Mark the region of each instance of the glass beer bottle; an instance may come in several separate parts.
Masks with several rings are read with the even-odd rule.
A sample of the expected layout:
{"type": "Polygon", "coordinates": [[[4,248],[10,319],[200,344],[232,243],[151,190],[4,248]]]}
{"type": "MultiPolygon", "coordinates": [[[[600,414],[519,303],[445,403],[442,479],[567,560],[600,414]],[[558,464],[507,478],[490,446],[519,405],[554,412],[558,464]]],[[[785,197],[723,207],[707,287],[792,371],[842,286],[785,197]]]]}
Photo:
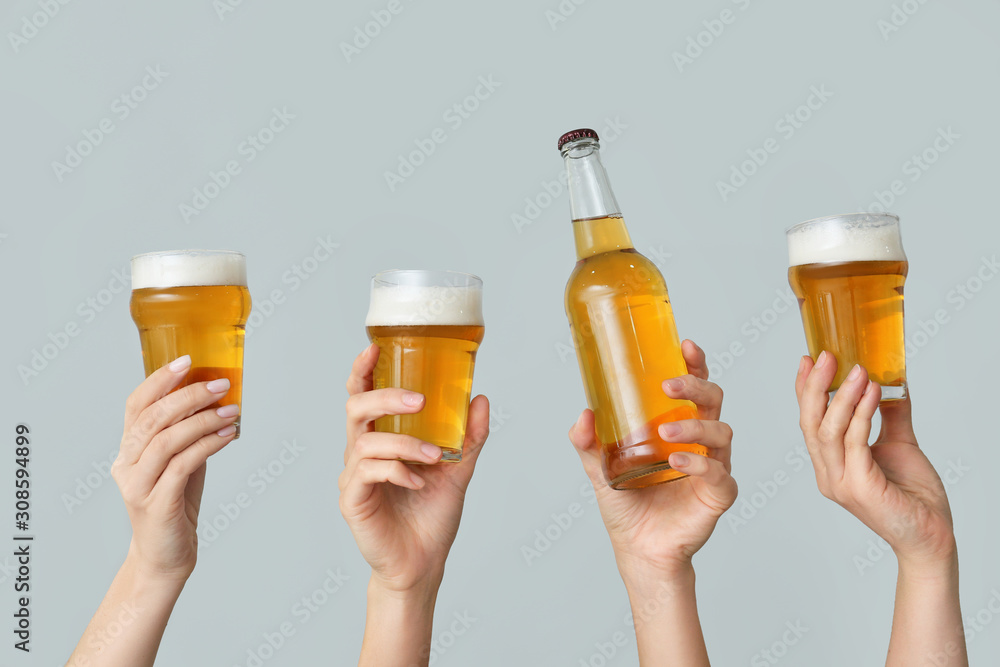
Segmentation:
{"type": "Polygon", "coordinates": [[[561,136],[558,146],[567,168],[577,263],[566,286],[565,304],[590,409],[594,410],[597,436],[602,448],[602,463],[606,481],[615,489],[639,488],[676,480],[687,475],[669,467],[668,454],[679,451],[707,455],[707,449],[697,444],[667,443],[658,436],[658,427],[665,422],[697,418],[696,406],[689,401],[669,398],[662,389],[663,380],[687,374],[665,281],[655,265],[634,249],[599,155],[599,138],[595,131],[583,128],[561,136]]]}

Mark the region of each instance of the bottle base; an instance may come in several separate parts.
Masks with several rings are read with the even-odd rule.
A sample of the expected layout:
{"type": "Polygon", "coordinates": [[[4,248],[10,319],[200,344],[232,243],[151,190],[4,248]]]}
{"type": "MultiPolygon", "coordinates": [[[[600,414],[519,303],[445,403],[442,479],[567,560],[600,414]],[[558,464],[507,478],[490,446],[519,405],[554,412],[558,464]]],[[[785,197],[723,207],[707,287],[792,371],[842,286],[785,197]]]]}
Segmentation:
{"type": "Polygon", "coordinates": [[[668,463],[664,463],[652,465],[625,473],[609,481],[609,486],[616,490],[622,490],[637,489],[666,483],[678,480],[688,476],[687,474],[673,469],[668,463]]]}

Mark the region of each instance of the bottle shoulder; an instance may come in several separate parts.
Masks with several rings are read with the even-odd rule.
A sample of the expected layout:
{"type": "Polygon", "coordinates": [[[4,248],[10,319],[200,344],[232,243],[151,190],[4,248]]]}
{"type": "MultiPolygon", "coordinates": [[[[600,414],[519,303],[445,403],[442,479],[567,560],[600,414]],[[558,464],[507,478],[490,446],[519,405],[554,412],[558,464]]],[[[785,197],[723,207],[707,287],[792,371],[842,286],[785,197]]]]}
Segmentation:
{"type": "Polygon", "coordinates": [[[657,266],[645,256],[633,249],[612,251],[592,256],[578,261],[569,278],[566,288],[566,296],[567,302],[580,299],[586,300],[624,294],[666,294],[666,282],[657,266]]]}

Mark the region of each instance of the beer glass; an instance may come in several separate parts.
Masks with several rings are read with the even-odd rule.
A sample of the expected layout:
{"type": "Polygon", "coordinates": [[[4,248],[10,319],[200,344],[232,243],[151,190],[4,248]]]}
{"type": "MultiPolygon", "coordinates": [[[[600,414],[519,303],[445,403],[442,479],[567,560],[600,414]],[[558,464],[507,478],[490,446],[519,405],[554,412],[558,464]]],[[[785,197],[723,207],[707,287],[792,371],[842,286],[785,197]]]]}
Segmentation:
{"type": "Polygon", "coordinates": [[[476,354],[484,335],[482,308],[482,280],[473,275],[444,271],[395,270],[378,273],[372,278],[370,305],[366,320],[368,338],[380,348],[380,355],[373,376],[374,389],[396,387],[424,394],[424,408],[416,414],[392,415],[376,419],[376,431],[408,434],[443,449],[442,462],[461,462],[476,354]]]}
{"type": "Polygon", "coordinates": [[[870,378],[882,387],[882,401],[906,398],[906,386],[903,291],[908,265],[902,246],[898,216],[889,214],[858,213],[814,219],[794,226],[786,231],[789,253],[789,282],[798,299],[809,352],[814,360],[824,350],[836,358],[839,365],[830,392],[836,391],[855,364],[865,366],[870,378]]]}
{"type": "MultiPolygon", "coordinates": [[[[175,358],[188,354],[193,364],[182,385],[228,377],[231,388],[213,407],[231,404],[241,405],[245,327],[251,308],[251,299],[247,288],[245,258],[241,253],[229,251],[185,250],[142,254],[131,258],[132,289],[130,311],[139,332],[146,377],[175,358]]],[[[240,433],[240,418],[236,419],[236,438],[240,433]]]]}

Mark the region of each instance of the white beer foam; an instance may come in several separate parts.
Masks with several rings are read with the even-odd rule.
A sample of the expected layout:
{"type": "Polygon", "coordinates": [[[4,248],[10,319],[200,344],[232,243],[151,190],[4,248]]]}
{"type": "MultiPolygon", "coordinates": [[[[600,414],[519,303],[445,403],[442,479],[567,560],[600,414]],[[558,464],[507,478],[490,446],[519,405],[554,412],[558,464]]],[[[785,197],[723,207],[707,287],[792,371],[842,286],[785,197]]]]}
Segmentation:
{"type": "Polygon", "coordinates": [[[482,303],[482,289],[478,286],[425,286],[403,285],[376,285],[372,288],[370,306],[365,322],[366,326],[462,325],[483,326],[482,303]]]}
{"type": "Polygon", "coordinates": [[[905,261],[897,218],[889,216],[858,214],[860,215],[835,216],[809,221],[795,226],[788,231],[789,266],[797,266],[806,264],[857,261],[905,261]]]}
{"type": "Polygon", "coordinates": [[[232,285],[247,286],[245,259],[243,255],[235,252],[215,251],[186,250],[167,253],[149,253],[133,257],[131,263],[132,289],[189,286],[232,285]]]}

